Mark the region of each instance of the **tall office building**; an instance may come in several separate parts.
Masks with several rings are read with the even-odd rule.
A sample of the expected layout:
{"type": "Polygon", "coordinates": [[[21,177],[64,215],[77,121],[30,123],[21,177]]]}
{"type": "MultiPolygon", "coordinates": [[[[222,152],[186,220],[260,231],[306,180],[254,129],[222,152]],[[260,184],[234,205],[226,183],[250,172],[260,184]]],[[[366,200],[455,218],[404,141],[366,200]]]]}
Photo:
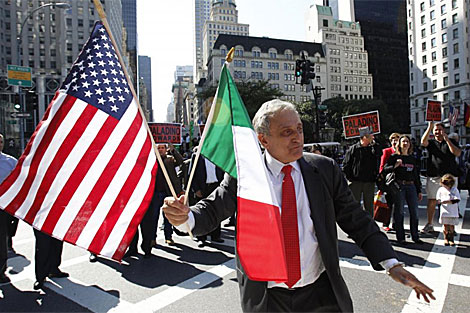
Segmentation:
{"type": "MultiPolygon", "coordinates": [[[[328,73],[326,82],[329,96],[334,97],[340,96],[348,100],[353,99],[364,99],[373,97],[373,88],[372,76],[369,72],[368,67],[368,54],[364,47],[364,39],[361,34],[361,28],[359,23],[353,20],[340,20],[334,18],[334,12],[332,7],[316,4],[312,4],[306,14],[306,30],[307,40],[316,43],[322,43],[325,47],[325,56],[327,60],[328,73]]],[[[349,9],[343,11],[342,16],[349,19],[353,19],[354,16],[349,9]]],[[[323,1],[316,0],[315,3],[323,3],[323,1]]]]}
{"type": "Polygon", "coordinates": [[[203,49],[202,53],[203,67],[202,72],[197,69],[196,80],[207,77],[207,63],[211,53],[214,44],[219,34],[224,34],[248,36],[249,34],[249,25],[238,23],[238,11],[234,0],[211,0],[211,8],[209,20],[205,22],[203,30],[203,49]]]}
{"type": "MultiPolygon", "coordinates": [[[[152,100],[152,77],[151,70],[152,72],[151,63],[151,58],[147,56],[139,56],[138,58],[139,74],[143,81],[146,87],[147,97],[147,103],[143,104],[142,102],[141,105],[145,105],[145,106],[150,113],[150,121],[154,121],[153,113],[152,100]]],[[[163,114],[160,111],[159,114],[163,114]]]]}
{"type": "Polygon", "coordinates": [[[470,92],[469,37],[469,10],[468,1],[462,0],[430,0],[414,1],[408,0],[407,5],[409,69],[410,73],[410,114],[412,135],[418,139],[423,134],[427,126],[425,119],[426,106],[428,99],[435,99],[443,102],[443,120],[449,127],[448,114],[450,104],[460,110],[460,117],[453,131],[459,133],[464,143],[470,142],[470,132],[463,124],[464,103],[470,103],[470,92]]]}
{"type": "Polygon", "coordinates": [[[372,75],[373,79],[373,90],[374,98],[383,100],[391,110],[401,117],[395,121],[396,131],[404,133],[409,133],[410,129],[409,86],[409,75],[407,55],[406,8],[406,0],[376,1],[378,0],[354,0],[354,6],[355,16],[361,27],[361,34],[364,38],[364,47],[368,54],[369,71],[372,75]]]}
{"type": "Polygon", "coordinates": [[[137,7],[136,0],[121,0],[122,8],[122,19],[125,29],[126,36],[126,40],[125,44],[127,52],[126,54],[128,59],[129,65],[132,71],[131,75],[135,90],[138,90],[137,86],[139,80],[136,78],[141,75],[138,72],[139,68],[138,63],[138,57],[137,34],[137,7]]]}
{"type": "MultiPolygon", "coordinates": [[[[0,2],[0,13],[1,19],[0,30],[0,130],[10,138],[19,138],[19,126],[9,118],[9,112],[13,110],[16,94],[14,89],[6,84],[7,64],[14,64],[32,67],[32,75],[33,87],[25,89],[25,110],[32,113],[33,117],[31,120],[26,120],[26,136],[30,135],[38,122],[42,117],[55,92],[65,77],[89,36],[94,24],[99,18],[92,2],[84,0],[69,1],[70,9],[62,9],[52,6],[47,6],[36,11],[31,18],[26,19],[33,11],[44,5],[56,3],[52,0],[34,1],[16,1],[8,0],[0,2]],[[21,42],[17,39],[21,31],[21,42]],[[21,25],[25,21],[24,26],[21,30],[21,25]]],[[[113,0],[101,0],[113,35],[118,44],[118,49],[122,53],[122,34],[123,30],[121,2],[113,0]]]]}
{"type": "Polygon", "coordinates": [[[203,30],[205,22],[209,19],[210,14],[211,2],[210,0],[194,0],[194,46],[194,59],[195,71],[201,71],[203,68],[202,52],[203,48],[203,30]]]}
{"type": "Polygon", "coordinates": [[[177,66],[174,75],[175,81],[172,88],[173,95],[174,111],[174,122],[179,123],[185,123],[188,119],[188,113],[186,107],[186,101],[185,99],[187,91],[193,83],[193,66],[177,66]]]}

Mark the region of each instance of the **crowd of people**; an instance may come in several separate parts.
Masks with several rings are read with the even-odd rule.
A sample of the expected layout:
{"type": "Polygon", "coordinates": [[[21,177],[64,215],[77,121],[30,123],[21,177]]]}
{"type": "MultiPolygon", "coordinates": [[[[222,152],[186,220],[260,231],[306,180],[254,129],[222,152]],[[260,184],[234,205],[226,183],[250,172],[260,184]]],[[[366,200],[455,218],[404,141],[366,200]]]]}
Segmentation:
{"type": "Polygon", "coordinates": [[[386,220],[383,224],[384,231],[395,231],[397,242],[401,245],[407,244],[404,228],[405,203],[410,217],[410,232],[412,241],[420,245],[424,243],[420,238],[420,233],[427,234],[434,232],[434,217],[437,206],[440,210],[439,223],[444,224],[444,236],[446,245],[454,245],[454,226],[457,225],[461,216],[459,207],[465,210],[466,201],[460,202],[460,190],[468,190],[470,162],[470,145],[466,145],[464,151],[460,147],[458,141],[458,135],[454,133],[448,135],[442,123],[429,122],[428,126],[420,141],[420,145],[416,145],[415,140],[408,135],[404,134],[392,133],[389,138],[390,146],[382,150],[375,141],[374,135],[365,129],[358,142],[350,147],[346,152],[343,165],[343,170],[355,199],[363,202],[364,208],[369,214],[374,215],[374,196],[378,177],[385,182],[377,185],[379,192],[385,192],[386,201],[393,218],[392,229],[386,220]],[[427,218],[425,226],[419,232],[418,204],[423,198],[423,189],[421,177],[422,149],[426,149],[425,171],[426,177],[425,191],[427,196],[427,218]]]}
{"type": "MultiPolygon", "coordinates": [[[[389,222],[383,222],[383,232],[395,231],[397,244],[407,245],[404,227],[405,207],[409,210],[411,240],[416,244],[420,245],[424,243],[420,238],[421,234],[434,232],[434,215],[437,206],[440,210],[439,223],[443,225],[444,241],[446,245],[454,245],[455,226],[459,223],[459,206],[464,209],[466,204],[461,202],[460,189],[466,189],[470,181],[467,177],[470,171],[470,144],[461,150],[457,139],[453,134],[447,135],[443,124],[430,122],[418,145],[415,140],[406,134],[392,133],[389,137],[390,147],[382,149],[368,129],[362,129],[359,141],[348,148],[344,156],[342,169],[352,196],[358,203],[362,202],[364,211],[371,218],[374,214],[374,195],[378,186],[385,195],[391,214],[389,222]],[[424,229],[418,230],[418,202],[423,199],[424,189],[427,195],[427,219],[424,229]],[[422,186],[422,149],[426,149],[426,185],[422,186]],[[376,185],[378,176],[385,178],[385,184],[376,185]]],[[[157,148],[177,197],[184,194],[192,168],[196,167],[189,194],[189,205],[201,205],[214,190],[229,185],[228,181],[221,185],[225,174],[216,166],[201,155],[196,165],[195,156],[197,152],[197,139],[193,142],[188,141],[186,136],[182,145],[177,148],[171,144],[158,144],[157,148]]],[[[138,256],[138,242],[145,258],[152,256],[152,248],[157,245],[157,228],[161,215],[165,245],[175,245],[173,234],[185,235],[184,230],[172,214],[175,207],[183,208],[173,202],[165,202],[172,193],[160,167],[155,176],[155,188],[151,202],[126,253],[124,258],[138,256]]],[[[35,260],[36,281],[33,289],[42,289],[46,277],[68,277],[68,273],[63,272],[59,269],[61,258],[63,242],[35,230],[36,243],[35,260]]],[[[9,278],[5,274],[8,249],[13,249],[11,240],[16,230],[17,220],[0,210],[0,283],[8,282],[9,278]]],[[[220,221],[230,216],[230,222],[225,226],[235,226],[236,210],[231,210],[228,216],[219,217],[217,212],[211,213],[219,218],[211,220],[211,225],[204,228],[209,231],[194,230],[199,247],[204,247],[208,241],[218,243],[222,242],[220,221]]],[[[16,159],[2,152],[4,138],[0,133],[0,183],[16,165],[16,159]]],[[[310,151],[320,156],[324,151],[320,145],[313,145],[310,151]]],[[[90,254],[90,262],[98,261],[98,256],[90,254]]],[[[287,106],[277,110],[288,111],[292,109],[287,106]]]]}

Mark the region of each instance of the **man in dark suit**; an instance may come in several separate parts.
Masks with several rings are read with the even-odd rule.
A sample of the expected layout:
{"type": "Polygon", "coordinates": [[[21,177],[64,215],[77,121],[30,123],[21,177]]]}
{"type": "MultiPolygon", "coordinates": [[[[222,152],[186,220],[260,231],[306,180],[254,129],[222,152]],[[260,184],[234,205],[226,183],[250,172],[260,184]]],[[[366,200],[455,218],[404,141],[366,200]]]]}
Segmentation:
{"type": "MultiPolygon", "coordinates": [[[[340,271],[339,262],[337,232],[337,224],[359,245],[376,270],[386,269],[388,274],[394,279],[414,289],[418,297],[422,296],[427,301],[433,297],[432,290],[403,268],[403,263],[398,262],[387,238],[354,198],[340,169],[332,159],[323,156],[303,153],[303,129],[299,116],[292,104],[278,100],[272,100],[262,105],[252,122],[260,143],[266,148],[265,160],[277,200],[282,199],[285,181],[293,181],[294,186],[299,238],[296,249],[300,250],[300,257],[296,260],[298,273],[293,284],[291,280],[288,260],[288,284],[283,283],[249,280],[237,256],[237,271],[242,309],[247,312],[288,312],[307,311],[330,312],[349,312],[353,310],[352,301],[340,271]],[[284,172],[284,167],[291,167],[290,178],[284,172]]],[[[166,198],[163,208],[166,216],[173,225],[181,227],[189,227],[195,235],[205,234],[215,228],[220,221],[231,215],[237,209],[237,182],[227,175],[220,186],[208,197],[190,208],[183,205],[183,196],[178,199],[166,198]]],[[[281,219],[284,210],[293,206],[287,203],[285,208],[281,207],[281,219]]],[[[286,255],[286,259],[291,259],[291,255],[286,255]]]]}
{"type": "MultiPolygon", "coordinates": [[[[196,202],[207,197],[218,187],[224,176],[224,172],[208,160],[201,155],[196,165],[195,174],[193,180],[192,186],[191,186],[196,202]]],[[[211,241],[214,242],[220,243],[224,241],[221,237],[221,228],[220,223],[216,229],[207,234],[211,236],[211,241]]],[[[206,235],[196,236],[200,242],[199,247],[204,246],[207,239],[207,235],[206,235]]]]}

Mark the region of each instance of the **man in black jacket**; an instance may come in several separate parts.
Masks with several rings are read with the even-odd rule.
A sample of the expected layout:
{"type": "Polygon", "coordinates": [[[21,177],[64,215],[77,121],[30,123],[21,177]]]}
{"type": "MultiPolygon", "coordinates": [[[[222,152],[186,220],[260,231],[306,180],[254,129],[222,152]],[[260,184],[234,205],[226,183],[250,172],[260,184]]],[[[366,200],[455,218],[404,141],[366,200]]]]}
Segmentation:
{"type": "Polygon", "coordinates": [[[382,151],[374,139],[374,135],[366,128],[361,133],[360,141],[349,148],[345,156],[343,170],[347,179],[350,182],[349,186],[356,200],[360,202],[362,197],[365,210],[372,216],[373,214],[373,202],[375,186],[375,181],[378,174],[379,165],[379,161],[382,154],[382,151]]]}
{"type": "MultiPolygon", "coordinates": [[[[265,159],[271,180],[279,187],[278,181],[284,183],[287,174],[279,173],[279,168],[292,167],[291,177],[295,186],[297,213],[299,241],[296,248],[301,251],[299,260],[300,278],[292,285],[277,282],[255,281],[248,278],[237,255],[237,276],[239,284],[242,309],[246,312],[295,312],[299,311],[316,312],[351,312],[353,308],[349,293],[341,274],[338,251],[337,224],[360,246],[376,270],[386,269],[392,278],[414,289],[418,297],[423,296],[427,302],[433,291],[423,284],[401,266],[388,240],[368,214],[362,210],[349,189],[342,173],[334,160],[323,156],[303,153],[303,134],[302,123],[293,105],[277,99],[263,104],[253,120],[254,128],[262,145],[266,148],[265,159]]],[[[237,207],[237,181],[226,174],[224,180],[208,198],[202,200],[191,208],[184,205],[184,196],[178,199],[166,198],[163,208],[165,214],[172,224],[182,229],[189,226],[194,235],[206,234],[216,227],[220,222],[234,213],[237,207]]],[[[276,188],[276,197],[280,197],[281,190],[276,188]]]]}

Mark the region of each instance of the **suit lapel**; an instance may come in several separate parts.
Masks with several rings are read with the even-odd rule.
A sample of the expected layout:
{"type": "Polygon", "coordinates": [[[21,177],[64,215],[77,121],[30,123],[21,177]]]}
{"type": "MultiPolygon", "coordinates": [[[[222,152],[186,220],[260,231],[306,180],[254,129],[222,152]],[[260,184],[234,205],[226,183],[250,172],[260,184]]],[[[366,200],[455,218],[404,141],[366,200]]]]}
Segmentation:
{"type": "Polygon", "coordinates": [[[325,203],[323,193],[324,193],[323,186],[321,182],[321,177],[316,168],[306,162],[304,158],[299,159],[299,164],[301,169],[302,175],[310,206],[311,211],[310,215],[313,221],[316,233],[319,234],[325,233],[325,203]]]}

